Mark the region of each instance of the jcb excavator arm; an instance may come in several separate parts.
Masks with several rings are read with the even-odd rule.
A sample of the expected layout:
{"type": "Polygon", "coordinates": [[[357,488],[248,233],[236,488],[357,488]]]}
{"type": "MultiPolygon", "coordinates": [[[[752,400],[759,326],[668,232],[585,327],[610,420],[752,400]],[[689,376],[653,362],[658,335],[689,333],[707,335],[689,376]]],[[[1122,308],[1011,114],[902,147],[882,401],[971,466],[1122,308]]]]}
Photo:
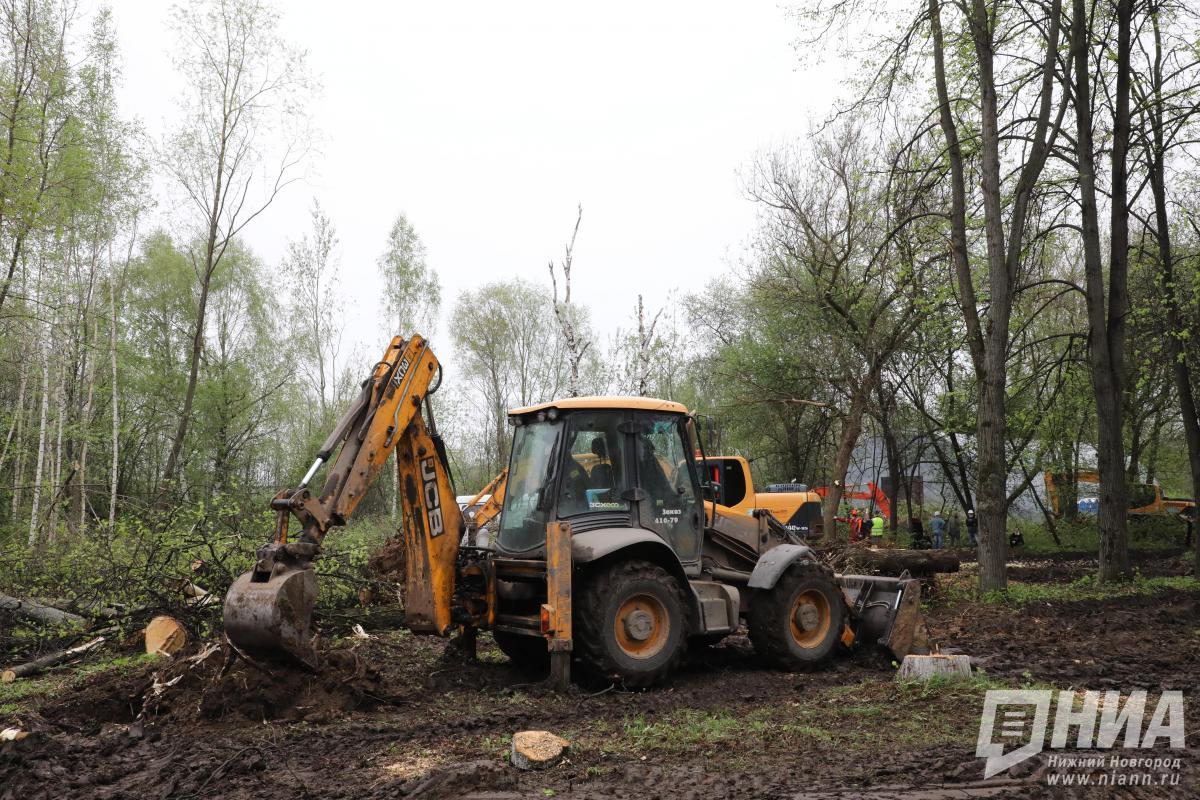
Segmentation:
{"type": "Polygon", "coordinates": [[[235,644],[262,655],[285,654],[311,663],[310,622],[317,587],[312,562],[330,528],[347,523],[392,453],[396,452],[406,557],[406,620],[413,631],[443,634],[449,630],[458,548],[464,525],[455,497],[444,447],[434,432],[428,398],[440,382],[440,365],[424,338],[416,334],[410,338],[395,337],[364,383],[359,395],[322,446],[314,462],[296,489],[280,492],[270,503],[278,515],[274,540],[260,549],[254,569],[237,579],[226,596],[224,618],[226,632],[235,644]],[[321,494],[315,495],[308,485],[318,470],[333,458],[321,494]],[[294,515],[303,529],[297,542],[288,541],[289,518],[294,515]],[[422,412],[423,403],[431,421],[428,427],[422,412]]]}

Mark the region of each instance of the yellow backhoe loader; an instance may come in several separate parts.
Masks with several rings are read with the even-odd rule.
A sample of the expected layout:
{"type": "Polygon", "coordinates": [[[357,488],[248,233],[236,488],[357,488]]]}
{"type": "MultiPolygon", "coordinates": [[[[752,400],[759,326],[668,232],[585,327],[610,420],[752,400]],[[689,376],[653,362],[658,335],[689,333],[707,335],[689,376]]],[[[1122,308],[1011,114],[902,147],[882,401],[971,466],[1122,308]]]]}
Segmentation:
{"type": "Polygon", "coordinates": [[[896,658],[927,648],[917,581],[906,578],[834,575],[793,532],[767,512],[731,513],[712,502],[718,488],[706,481],[695,421],[679,403],[640,397],[569,398],[510,411],[514,434],[508,473],[498,483],[502,512],[486,547],[473,546],[455,496],[445,449],[436,432],[430,397],[440,383],[440,366],[426,339],[395,337],[297,488],[281,492],[270,502],[278,517],[272,541],[260,549],[254,568],[234,582],[223,605],[226,632],[237,646],[258,654],[312,661],[311,614],[317,591],[312,562],[330,528],[347,522],[392,452],[396,452],[406,556],[406,624],[415,632],[443,635],[459,630],[466,649],[473,649],[477,630],[489,630],[500,648],[516,662],[549,667],[555,684],[566,685],[573,665],[595,677],[638,688],[663,680],[680,661],[689,640],[713,641],[736,631],[744,620],[756,650],[782,669],[817,667],[845,647],[882,647],[896,658]],[[322,490],[315,494],[308,486],[323,464],[330,465],[322,490]],[[292,516],[301,524],[298,538],[288,535],[292,516]]]}
{"type": "MultiPolygon", "coordinates": [[[[1196,518],[1197,499],[1165,496],[1159,483],[1142,483],[1132,482],[1128,484],[1129,500],[1128,515],[1133,516],[1178,516],[1186,520],[1196,518]]],[[[1047,469],[1043,475],[1045,492],[1050,510],[1054,517],[1061,518],[1066,514],[1069,506],[1078,506],[1078,484],[1091,484],[1098,488],[1100,483],[1099,471],[1092,470],[1079,470],[1072,472],[1056,472],[1047,469]]]]}

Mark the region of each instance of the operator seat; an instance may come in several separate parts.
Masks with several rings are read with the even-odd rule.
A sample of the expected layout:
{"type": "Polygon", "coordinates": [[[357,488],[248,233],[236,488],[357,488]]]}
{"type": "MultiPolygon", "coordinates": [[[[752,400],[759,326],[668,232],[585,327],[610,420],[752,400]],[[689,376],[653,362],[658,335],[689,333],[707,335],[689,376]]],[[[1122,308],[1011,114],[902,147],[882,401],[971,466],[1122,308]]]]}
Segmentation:
{"type": "Polygon", "coordinates": [[[593,466],[589,478],[590,487],[594,490],[602,489],[606,491],[601,495],[596,496],[597,501],[607,501],[611,499],[611,493],[615,485],[615,472],[608,457],[607,443],[603,436],[597,436],[592,439],[591,450],[599,462],[593,466]]]}
{"type": "Polygon", "coordinates": [[[573,453],[567,463],[566,473],[562,483],[560,506],[560,514],[564,516],[586,512],[588,508],[587,490],[589,485],[587,469],[573,453]]]}

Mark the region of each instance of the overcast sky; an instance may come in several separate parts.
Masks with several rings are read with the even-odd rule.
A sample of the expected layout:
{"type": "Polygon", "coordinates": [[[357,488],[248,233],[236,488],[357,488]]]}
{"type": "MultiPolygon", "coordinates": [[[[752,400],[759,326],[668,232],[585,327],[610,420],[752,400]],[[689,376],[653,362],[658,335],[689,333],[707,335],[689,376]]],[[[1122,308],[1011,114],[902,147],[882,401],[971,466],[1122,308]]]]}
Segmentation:
{"type": "MultiPolygon", "coordinates": [[[[676,288],[696,288],[735,265],[753,228],[755,211],[740,187],[739,173],[759,152],[804,134],[827,113],[838,85],[831,68],[805,69],[795,51],[799,25],[778,3],[350,2],[282,3],[284,35],[308,52],[310,65],[324,87],[311,112],[322,139],[306,182],[292,187],[270,212],[247,228],[248,243],[270,264],[278,263],[287,241],[305,232],[312,198],[317,197],[337,226],[350,341],[372,354],[391,333],[378,315],[376,260],[396,212],[406,212],[427,246],[429,263],[441,276],[444,299],[440,339],[447,351],[449,309],[463,288],[514,275],[548,284],[547,261],[560,255],[581,202],[585,212],[576,248],[575,289],[603,336],[627,325],[639,290],[653,310],[676,288]]],[[[114,11],[126,72],[121,104],[153,133],[172,122],[180,79],[171,69],[167,3],[156,0],[114,0],[114,11]]]]}

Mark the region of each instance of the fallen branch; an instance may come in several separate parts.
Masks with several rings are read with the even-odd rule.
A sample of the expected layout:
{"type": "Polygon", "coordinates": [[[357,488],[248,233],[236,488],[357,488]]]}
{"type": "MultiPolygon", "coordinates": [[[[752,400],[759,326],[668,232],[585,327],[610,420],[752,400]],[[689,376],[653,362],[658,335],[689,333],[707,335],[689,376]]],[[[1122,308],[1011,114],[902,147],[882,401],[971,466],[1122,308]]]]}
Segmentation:
{"type": "Polygon", "coordinates": [[[107,641],[105,637],[98,637],[88,642],[62,651],[47,655],[35,660],[9,668],[0,673],[0,682],[8,683],[20,678],[31,676],[47,668],[61,664],[87,655],[99,648],[107,641]]]}
{"type": "Polygon", "coordinates": [[[48,624],[84,627],[88,624],[87,620],[82,616],[28,599],[0,594],[0,609],[12,612],[24,617],[48,624]]]}

